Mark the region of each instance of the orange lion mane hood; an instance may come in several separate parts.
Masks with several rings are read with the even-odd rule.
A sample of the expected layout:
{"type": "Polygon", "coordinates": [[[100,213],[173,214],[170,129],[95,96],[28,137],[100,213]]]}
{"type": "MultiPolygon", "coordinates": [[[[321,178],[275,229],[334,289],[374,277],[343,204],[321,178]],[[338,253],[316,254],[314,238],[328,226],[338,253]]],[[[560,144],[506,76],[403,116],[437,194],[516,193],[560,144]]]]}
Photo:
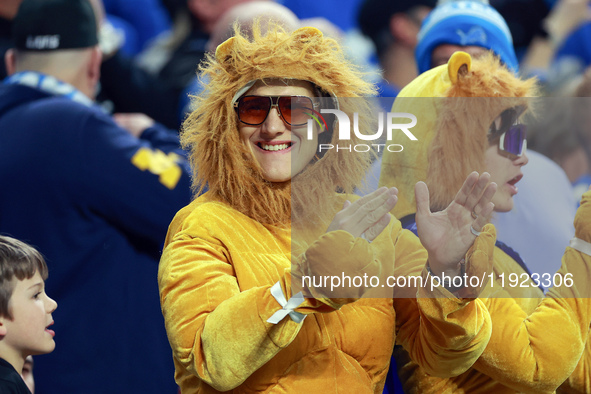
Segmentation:
{"type": "Polygon", "coordinates": [[[493,120],[505,110],[514,107],[522,107],[524,112],[529,108],[530,98],[537,96],[536,79],[522,80],[506,68],[491,52],[475,60],[466,52],[455,52],[447,63],[423,73],[403,89],[394,103],[392,112],[408,112],[417,115],[417,125],[410,130],[419,139],[404,146],[404,151],[399,153],[384,152],[380,180],[381,185],[399,187],[399,200],[393,211],[396,217],[401,218],[416,212],[416,202],[414,196],[414,184],[419,181],[426,181],[430,192],[430,204],[433,211],[445,209],[452,201],[468,174],[474,171],[485,172],[485,152],[489,145],[487,133],[493,120]]]}
{"type": "MultiPolygon", "coordinates": [[[[370,161],[370,154],[352,154],[347,151],[330,150],[321,157],[314,160],[300,173],[293,178],[294,182],[272,183],[263,179],[260,168],[240,139],[238,128],[238,118],[232,105],[233,96],[250,82],[268,79],[302,80],[312,82],[326,97],[362,97],[376,94],[373,85],[363,80],[361,72],[347,60],[335,40],[325,37],[317,28],[305,27],[288,34],[279,26],[271,26],[264,35],[258,23],[254,25],[251,41],[235,25],[235,36],[221,44],[214,55],[209,55],[200,66],[201,79],[208,82],[202,95],[193,98],[193,111],[184,122],[181,134],[181,145],[191,152],[190,159],[193,172],[193,188],[198,193],[207,187],[213,198],[222,201],[259,222],[267,224],[289,224],[293,214],[303,220],[317,217],[318,213],[332,211],[336,191],[351,192],[360,181],[370,161]],[[314,207],[313,213],[306,207],[314,207]]],[[[372,130],[371,111],[355,106],[346,99],[339,99],[340,110],[353,117],[353,112],[359,112],[360,130],[372,130]]],[[[319,135],[319,142],[338,145],[337,134],[329,130],[319,135]]],[[[354,137],[349,142],[354,144],[360,141],[354,137]]]]}

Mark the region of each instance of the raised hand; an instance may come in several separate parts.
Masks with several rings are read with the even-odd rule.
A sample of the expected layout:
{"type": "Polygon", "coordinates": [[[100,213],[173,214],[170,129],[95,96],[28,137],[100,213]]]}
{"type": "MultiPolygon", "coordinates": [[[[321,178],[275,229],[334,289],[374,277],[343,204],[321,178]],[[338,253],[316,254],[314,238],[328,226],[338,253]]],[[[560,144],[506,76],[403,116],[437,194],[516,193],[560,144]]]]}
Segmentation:
{"type": "Polygon", "coordinates": [[[382,187],[352,203],[346,200],[342,210],[337,213],[328,228],[327,232],[339,230],[347,231],[355,237],[360,237],[362,236],[370,242],[374,240],[387,226],[391,219],[389,211],[393,209],[398,199],[397,195],[398,191],[395,187],[390,188],[382,187]]]}
{"type": "Polygon", "coordinates": [[[481,175],[473,171],[466,179],[463,185],[449,206],[443,211],[432,213],[429,204],[429,192],[427,186],[424,182],[418,182],[415,187],[415,193],[417,209],[416,219],[418,234],[422,244],[428,252],[431,270],[438,275],[444,272],[448,275],[456,275],[459,270],[459,263],[474,241],[476,235],[490,219],[494,206],[491,199],[496,191],[497,184],[489,183],[490,175],[486,172],[481,175]]]}
{"type": "Polygon", "coordinates": [[[113,119],[119,126],[127,131],[132,135],[139,138],[143,132],[148,128],[153,126],[155,122],[152,118],[142,113],[117,113],[113,115],[113,119]]]}

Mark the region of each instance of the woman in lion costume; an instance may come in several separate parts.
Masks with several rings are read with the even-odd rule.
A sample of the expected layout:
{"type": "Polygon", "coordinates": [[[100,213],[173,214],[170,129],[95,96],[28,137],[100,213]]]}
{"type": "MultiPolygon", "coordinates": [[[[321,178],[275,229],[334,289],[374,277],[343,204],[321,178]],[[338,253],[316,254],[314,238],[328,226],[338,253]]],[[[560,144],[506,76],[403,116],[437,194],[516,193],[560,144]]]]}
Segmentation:
{"type": "MultiPolygon", "coordinates": [[[[319,153],[319,143],[339,144],[333,120],[327,116],[324,122],[308,121],[324,102],[352,117],[357,111],[360,130],[372,130],[372,118],[364,101],[354,99],[373,94],[375,90],[345,58],[337,43],[314,28],[301,28],[289,34],[274,26],[265,35],[255,26],[252,41],[238,30],[200,68],[208,84],[182,129],[181,144],[190,151],[196,191],[209,190],[177,213],[170,226],[158,273],[162,309],[176,369],[176,379],[183,393],[322,392],[380,393],[383,388],[394,343],[398,339],[417,363],[436,376],[453,376],[464,372],[482,352],[490,334],[489,318],[480,301],[461,297],[463,291],[473,296],[476,289],[443,287],[435,276],[487,271],[494,242],[494,229],[487,222],[494,185],[488,185],[488,175],[470,174],[447,209],[432,215],[428,208],[428,192],[424,184],[417,185],[422,215],[428,224],[423,243],[388,214],[397,202],[396,188],[382,188],[359,200],[348,194],[358,185],[370,161],[369,154],[335,149],[319,153]],[[368,274],[385,283],[385,277],[414,275],[436,286],[405,289],[408,298],[396,298],[391,287],[377,284],[349,285],[330,292],[330,286],[305,279],[342,276],[357,278],[368,274]],[[470,215],[475,208],[482,213],[477,220],[470,215]]],[[[363,142],[356,135],[348,143],[363,142]]]]}

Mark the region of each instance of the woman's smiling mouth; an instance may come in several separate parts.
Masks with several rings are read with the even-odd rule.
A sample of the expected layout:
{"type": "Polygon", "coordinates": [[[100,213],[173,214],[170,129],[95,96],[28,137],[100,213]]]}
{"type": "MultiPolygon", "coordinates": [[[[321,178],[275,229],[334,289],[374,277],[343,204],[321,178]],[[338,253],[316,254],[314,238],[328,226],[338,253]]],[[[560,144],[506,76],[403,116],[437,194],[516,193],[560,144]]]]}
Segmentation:
{"type": "Polygon", "coordinates": [[[257,142],[256,145],[259,148],[264,151],[271,152],[288,150],[292,146],[292,142],[284,142],[280,141],[282,142],[257,142]]]}

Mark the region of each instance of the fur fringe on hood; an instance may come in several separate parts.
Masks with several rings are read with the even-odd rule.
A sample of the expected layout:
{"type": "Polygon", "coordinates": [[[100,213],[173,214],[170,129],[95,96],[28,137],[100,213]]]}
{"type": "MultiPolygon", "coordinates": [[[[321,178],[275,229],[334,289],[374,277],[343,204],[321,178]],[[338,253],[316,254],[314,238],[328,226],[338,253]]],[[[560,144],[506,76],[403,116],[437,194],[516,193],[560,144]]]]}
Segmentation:
{"type": "Polygon", "coordinates": [[[380,184],[399,187],[399,201],[393,213],[400,218],[415,212],[414,184],[420,180],[427,182],[430,193],[430,204],[433,211],[445,209],[452,201],[468,174],[473,171],[485,172],[485,152],[489,145],[487,133],[494,119],[505,110],[514,107],[523,107],[526,111],[537,93],[535,79],[522,80],[513,74],[491,52],[473,61],[468,53],[456,52],[447,64],[425,72],[404,88],[395,103],[392,112],[412,112],[418,117],[417,126],[410,130],[419,139],[402,153],[384,153],[380,184]]]}
{"type": "MultiPolygon", "coordinates": [[[[235,26],[235,35],[217,48],[215,56],[211,55],[200,65],[201,79],[207,81],[206,89],[202,95],[193,98],[194,110],[184,122],[181,137],[181,145],[190,151],[194,191],[199,192],[207,187],[214,197],[228,204],[239,211],[264,224],[287,225],[291,219],[309,220],[318,216],[319,212],[334,214],[333,210],[336,191],[351,192],[360,181],[371,159],[370,153],[364,154],[332,149],[309,165],[293,178],[294,182],[274,183],[263,180],[259,165],[253,158],[248,148],[241,143],[238,130],[238,118],[232,105],[232,99],[236,92],[252,81],[270,79],[294,79],[312,82],[327,96],[338,97],[340,109],[353,119],[353,112],[359,112],[359,130],[373,130],[369,108],[364,108],[360,100],[340,99],[375,95],[374,86],[363,80],[360,71],[346,59],[336,41],[325,37],[317,28],[305,27],[288,34],[279,26],[271,26],[264,35],[258,23],[253,27],[253,40],[249,39],[235,26]],[[314,207],[314,212],[309,211],[308,207],[314,207]]],[[[337,134],[330,130],[319,135],[320,142],[338,145],[337,134]]],[[[362,142],[353,135],[347,145],[362,142]]]]}

